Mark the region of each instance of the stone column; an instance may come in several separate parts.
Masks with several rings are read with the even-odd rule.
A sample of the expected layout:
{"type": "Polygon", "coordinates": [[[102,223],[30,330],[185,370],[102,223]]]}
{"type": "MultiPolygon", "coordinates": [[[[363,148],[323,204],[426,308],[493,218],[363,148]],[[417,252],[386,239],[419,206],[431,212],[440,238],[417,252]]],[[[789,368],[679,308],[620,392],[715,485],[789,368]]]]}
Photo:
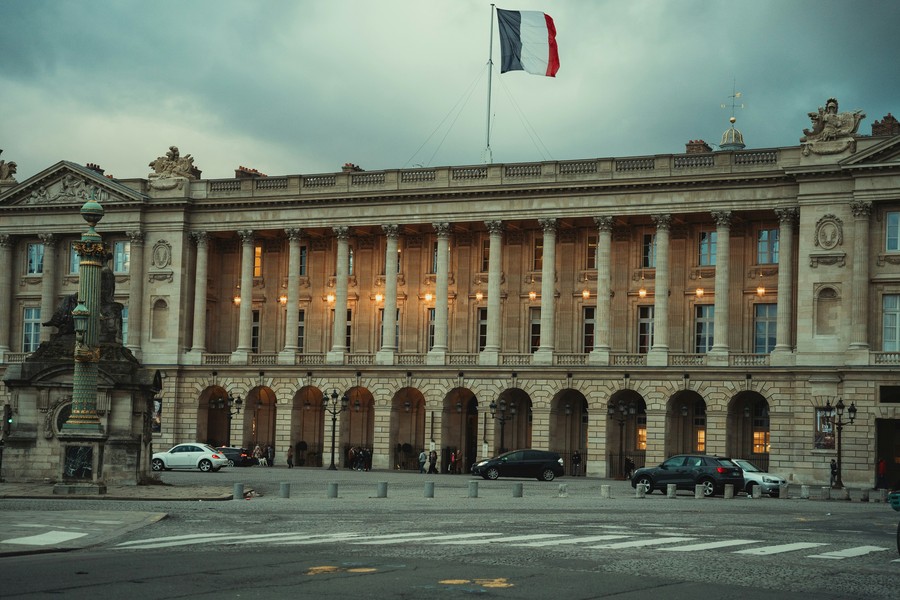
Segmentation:
{"type": "Polygon", "coordinates": [[[130,263],[128,317],[128,338],[126,346],[136,358],[141,359],[143,331],[142,329],[143,323],[144,274],[144,233],[139,230],[125,232],[130,241],[130,263]]]}
{"type": "Polygon", "coordinates": [[[201,355],[206,351],[207,292],[208,276],[208,233],[204,231],[195,231],[190,234],[197,247],[196,258],[196,268],[193,309],[193,329],[191,353],[201,355]]]}
{"type": "Polygon", "coordinates": [[[799,214],[799,209],[794,207],[776,209],[776,213],[779,218],[779,246],[776,319],[776,344],[772,352],[772,360],[777,362],[779,354],[790,355],[793,349],[792,341],[793,285],[793,239],[794,227],[799,214]]]}
{"type": "Polygon", "coordinates": [[[715,289],[714,300],[714,317],[713,346],[710,350],[708,358],[711,364],[718,364],[722,366],[727,366],[729,349],[729,302],[730,280],[730,228],[732,217],[732,211],[719,211],[710,213],[717,224],[715,289]]]}
{"type": "Polygon", "coordinates": [[[543,230],[543,245],[541,293],[541,318],[540,345],[533,357],[533,364],[552,364],[555,345],[555,252],[556,236],[556,219],[540,219],[539,223],[543,230]]]}
{"type": "MultiPolygon", "coordinates": [[[[41,280],[42,285],[41,294],[41,320],[46,323],[54,314],[57,303],[56,290],[56,246],[58,238],[49,233],[41,233],[37,235],[43,244],[43,268],[41,280]]],[[[40,330],[39,341],[43,342],[49,340],[53,332],[50,327],[42,326],[40,330]]]]}
{"type": "Polygon", "coordinates": [[[252,312],[254,260],[254,244],[255,240],[254,231],[250,230],[238,230],[238,234],[242,243],[241,271],[238,346],[234,354],[237,359],[246,361],[246,357],[252,352],[252,312]]]}
{"type": "Polygon", "coordinates": [[[291,365],[295,363],[296,353],[300,350],[297,345],[299,320],[299,285],[302,230],[297,228],[288,228],[284,230],[287,236],[289,245],[289,257],[287,287],[287,295],[284,346],[279,356],[279,363],[291,365]]]}
{"type": "Polygon", "coordinates": [[[502,221],[488,221],[484,223],[489,231],[490,236],[489,249],[489,260],[487,312],[488,321],[487,326],[486,345],[479,357],[479,364],[492,365],[499,365],[501,325],[501,290],[502,264],[502,239],[503,225],[502,221]]]}
{"type": "Polygon", "coordinates": [[[376,364],[394,365],[397,348],[396,330],[398,257],[399,228],[396,224],[381,225],[386,237],[385,274],[385,288],[384,309],[382,321],[382,347],[376,354],[376,364]]]}
{"type": "Polygon", "coordinates": [[[671,222],[671,214],[651,215],[656,225],[656,261],[654,291],[654,335],[653,344],[648,353],[647,364],[653,366],[667,366],[668,360],[668,311],[669,289],[669,242],[671,222]]]}
{"type": "MultiPolygon", "coordinates": [[[[863,201],[852,201],[850,205],[854,219],[854,235],[852,267],[852,284],[851,342],[849,347],[850,351],[869,351],[868,335],[869,291],[869,225],[872,203],[863,201]]],[[[863,364],[868,364],[867,356],[863,364]]]]}
{"type": "Polygon", "coordinates": [[[349,228],[345,226],[332,228],[337,240],[335,299],[332,339],[332,347],[326,357],[326,363],[331,364],[343,364],[345,354],[348,350],[346,343],[346,316],[348,300],[349,254],[349,228]]]}
{"type": "Polygon", "coordinates": [[[426,364],[441,365],[445,363],[448,346],[449,292],[449,255],[450,223],[436,223],[432,225],[437,233],[436,297],[435,302],[434,333],[434,344],[426,357],[426,364]]]}
{"type": "Polygon", "coordinates": [[[0,311],[0,362],[6,362],[6,355],[10,350],[10,332],[12,305],[11,288],[13,264],[12,257],[13,238],[8,234],[0,234],[0,306],[4,307],[0,311]]]}
{"type": "Polygon", "coordinates": [[[610,310],[611,302],[610,259],[613,216],[602,216],[593,218],[599,230],[596,259],[597,277],[594,346],[589,359],[589,364],[608,365],[610,357],[610,310]]]}

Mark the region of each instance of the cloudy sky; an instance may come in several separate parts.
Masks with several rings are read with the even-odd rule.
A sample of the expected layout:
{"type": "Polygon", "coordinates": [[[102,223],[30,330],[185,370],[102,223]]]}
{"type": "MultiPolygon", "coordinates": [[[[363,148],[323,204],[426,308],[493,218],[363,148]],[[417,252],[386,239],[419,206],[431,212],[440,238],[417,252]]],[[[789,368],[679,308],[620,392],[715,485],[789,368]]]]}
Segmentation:
{"type": "MultiPolygon", "coordinates": [[[[491,9],[488,0],[190,0],[3,0],[0,45],[0,144],[3,159],[17,161],[19,182],[63,159],[83,164],[94,161],[119,178],[147,177],[149,163],[173,144],[194,157],[205,178],[226,178],[241,164],[271,175],[329,173],[352,161],[367,170],[482,163],[484,158],[491,9]]],[[[732,88],[742,93],[735,115],[749,149],[796,145],[811,112],[834,95],[842,110],[861,109],[867,113],[859,132],[869,134],[872,122],[891,112],[900,116],[900,34],[900,3],[895,0],[511,0],[500,8],[545,11],[556,21],[561,68],[555,79],[514,72],[501,75],[495,20],[491,148],[494,163],[680,153],[689,139],[703,139],[715,145],[728,126],[732,88]]]]}

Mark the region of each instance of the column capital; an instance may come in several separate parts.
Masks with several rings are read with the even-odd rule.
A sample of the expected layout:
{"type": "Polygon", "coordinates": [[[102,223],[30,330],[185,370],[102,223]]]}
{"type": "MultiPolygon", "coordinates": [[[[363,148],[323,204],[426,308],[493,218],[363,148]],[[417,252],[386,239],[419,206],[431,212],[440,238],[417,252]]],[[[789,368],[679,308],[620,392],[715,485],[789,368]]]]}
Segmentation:
{"type": "Polygon", "coordinates": [[[144,232],[140,230],[133,230],[125,232],[131,244],[137,246],[139,245],[142,246],[144,242],[144,232]]]}
{"type": "Polygon", "coordinates": [[[799,207],[795,207],[784,207],[776,208],[774,211],[778,217],[780,222],[786,225],[793,225],[797,220],[799,216],[799,207]]]}
{"type": "Polygon", "coordinates": [[[51,233],[39,233],[38,237],[42,242],[45,246],[52,247],[56,244],[59,238],[55,234],[51,233]]]}
{"type": "Polygon", "coordinates": [[[671,227],[672,218],[671,214],[659,214],[657,215],[651,215],[651,219],[653,220],[656,225],[657,230],[663,230],[668,231],[671,227]]]}
{"type": "Polygon", "coordinates": [[[399,226],[396,224],[387,224],[380,226],[385,233],[386,237],[395,239],[399,237],[399,226]]]}
{"type": "Polygon", "coordinates": [[[190,234],[192,239],[198,247],[202,246],[206,246],[208,242],[208,231],[195,231],[190,234]]]}
{"type": "Polygon", "coordinates": [[[287,237],[289,241],[300,241],[304,233],[302,229],[298,228],[286,228],[284,230],[287,237]]]}
{"type": "Polygon", "coordinates": [[[596,225],[600,231],[612,232],[614,218],[611,216],[598,216],[593,219],[596,225]]]}
{"type": "Polygon", "coordinates": [[[252,230],[238,230],[237,233],[241,240],[244,245],[253,244],[255,237],[254,235],[256,233],[252,230]]]}
{"type": "Polygon", "coordinates": [[[3,233],[4,234],[0,234],[0,246],[5,248],[12,247],[13,243],[12,239],[12,235],[3,233]]]}
{"type": "Polygon", "coordinates": [[[493,221],[485,221],[484,223],[488,230],[491,235],[498,234],[502,234],[504,227],[503,222],[498,220],[493,221]]]}
{"type": "Polygon", "coordinates": [[[555,233],[557,225],[557,219],[553,218],[549,218],[545,219],[539,219],[538,221],[544,233],[555,233]]]}
{"type": "Polygon", "coordinates": [[[349,227],[345,226],[340,226],[336,227],[333,227],[332,230],[336,237],[340,240],[348,240],[350,236],[349,231],[349,227]]]}
{"type": "Polygon", "coordinates": [[[721,227],[730,228],[732,222],[733,216],[732,211],[712,211],[711,214],[716,223],[717,227],[721,227]]]}
{"type": "Polygon", "coordinates": [[[850,207],[855,219],[868,219],[870,216],[872,208],[872,203],[868,201],[855,200],[850,202],[850,207]]]}
{"type": "Polygon", "coordinates": [[[432,226],[435,230],[439,238],[444,237],[449,237],[450,233],[450,223],[446,222],[439,223],[433,223],[432,226]]]}

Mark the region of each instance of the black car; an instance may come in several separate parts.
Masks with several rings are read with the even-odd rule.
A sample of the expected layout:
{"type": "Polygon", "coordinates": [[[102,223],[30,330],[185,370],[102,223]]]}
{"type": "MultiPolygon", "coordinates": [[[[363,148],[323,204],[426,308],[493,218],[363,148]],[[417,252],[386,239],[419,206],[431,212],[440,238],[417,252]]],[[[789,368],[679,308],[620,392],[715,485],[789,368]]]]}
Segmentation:
{"type": "Polygon", "coordinates": [[[665,493],[669,484],[676,484],[676,489],[693,491],[696,485],[703,485],[705,497],[723,493],[726,484],[733,484],[735,492],[743,489],[744,481],[742,469],[729,458],[700,454],[674,455],[657,466],[637,469],[632,476],[631,482],[633,487],[642,484],[647,486],[648,493],[656,489],[665,493]]]}
{"type": "Polygon", "coordinates": [[[564,474],[563,460],[558,453],[549,451],[526,449],[504,453],[494,458],[483,460],[473,465],[471,471],[473,475],[479,475],[486,479],[494,480],[500,477],[526,477],[546,481],[552,481],[556,477],[564,474]]]}
{"type": "Polygon", "coordinates": [[[228,465],[238,467],[249,466],[257,464],[257,460],[250,455],[247,449],[243,448],[223,446],[215,448],[226,456],[228,460],[228,465]]]}

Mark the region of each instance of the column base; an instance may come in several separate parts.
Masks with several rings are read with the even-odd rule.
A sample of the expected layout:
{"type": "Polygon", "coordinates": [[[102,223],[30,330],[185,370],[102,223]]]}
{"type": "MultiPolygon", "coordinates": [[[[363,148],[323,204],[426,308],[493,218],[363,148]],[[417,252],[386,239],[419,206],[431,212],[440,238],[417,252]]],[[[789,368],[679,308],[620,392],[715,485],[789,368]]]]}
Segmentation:
{"type": "Polygon", "coordinates": [[[718,348],[713,347],[707,354],[707,358],[706,362],[707,366],[727,367],[729,364],[729,351],[725,348],[718,348]]]}
{"type": "Polygon", "coordinates": [[[594,350],[588,356],[588,364],[602,366],[611,364],[610,363],[611,354],[609,348],[604,348],[606,349],[594,350]]]}
{"type": "Polygon", "coordinates": [[[297,348],[292,348],[290,349],[286,349],[279,352],[277,360],[278,364],[283,365],[296,365],[297,348]]]}
{"type": "Polygon", "coordinates": [[[782,350],[777,347],[770,353],[769,362],[770,366],[794,366],[796,362],[796,356],[790,348],[786,347],[782,350]]]}
{"type": "Polygon", "coordinates": [[[243,365],[248,364],[249,360],[250,351],[243,349],[237,349],[231,354],[231,358],[232,364],[236,364],[243,365]]]}
{"type": "Polygon", "coordinates": [[[478,361],[478,365],[499,365],[500,354],[499,351],[491,350],[484,350],[479,354],[478,361]]]}
{"type": "Polygon", "coordinates": [[[852,343],[845,355],[846,357],[845,364],[858,366],[862,365],[869,366],[870,359],[869,346],[855,347],[852,343]]]}
{"type": "Polygon", "coordinates": [[[392,349],[390,350],[380,350],[376,353],[374,361],[376,365],[394,365],[396,361],[396,351],[392,349]]]}
{"type": "Polygon", "coordinates": [[[647,358],[647,366],[668,366],[668,347],[659,347],[657,348],[652,348],[648,351],[647,358]]]}
{"type": "Polygon", "coordinates": [[[332,350],[327,353],[325,359],[325,364],[343,365],[345,361],[345,354],[346,354],[344,350],[332,350]]]}
{"type": "Polygon", "coordinates": [[[443,350],[431,350],[426,354],[425,361],[425,365],[439,365],[441,366],[446,364],[447,351],[443,350]]]}
{"type": "Polygon", "coordinates": [[[554,354],[552,349],[539,349],[532,355],[532,364],[537,365],[553,365],[553,360],[554,354]]]}

